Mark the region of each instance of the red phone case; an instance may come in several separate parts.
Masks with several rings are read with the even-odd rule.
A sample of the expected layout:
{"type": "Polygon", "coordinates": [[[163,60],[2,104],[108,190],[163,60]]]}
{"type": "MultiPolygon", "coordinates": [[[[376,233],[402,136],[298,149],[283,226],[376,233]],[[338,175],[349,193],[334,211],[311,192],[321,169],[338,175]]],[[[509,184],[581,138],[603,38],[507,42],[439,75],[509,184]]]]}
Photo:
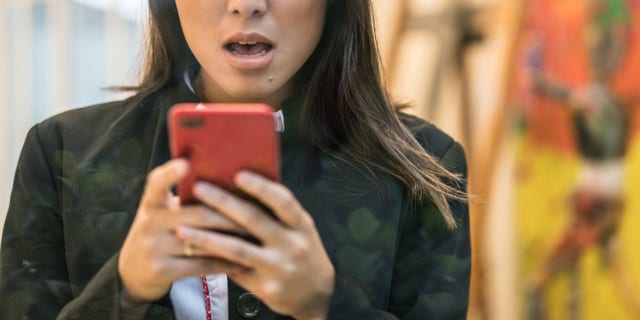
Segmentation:
{"type": "Polygon", "coordinates": [[[168,123],[172,157],[189,159],[191,166],[190,171],[186,177],[178,183],[178,194],[183,204],[197,202],[192,193],[193,184],[199,179],[208,181],[233,192],[239,191],[233,182],[233,177],[241,170],[250,170],[276,181],[280,181],[280,156],[278,138],[275,128],[275,121],[272,110],[269,106],[260,104],[180,104],[173,107],[170,111],[168,123]]]}

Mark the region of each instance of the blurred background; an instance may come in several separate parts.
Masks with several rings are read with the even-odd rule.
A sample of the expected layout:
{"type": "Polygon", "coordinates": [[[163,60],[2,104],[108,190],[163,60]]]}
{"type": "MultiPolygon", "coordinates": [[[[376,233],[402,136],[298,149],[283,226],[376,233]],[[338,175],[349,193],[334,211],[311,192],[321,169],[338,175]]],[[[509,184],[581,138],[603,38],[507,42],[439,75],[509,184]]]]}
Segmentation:
{"type": "MultiPolygon", "coordinates": [[[[637,138],[640,115],[640,0],[375,0],[378,30],[388,87],[398,102],[413,102],[409,112],[433,122],[464,144],[470,166],[469,184],[472,194],[473,278],[469,319],[640,319],[640,241],[640,198],[634,195],[640,184],[640,142],[637,138]]],[[[52,115],[68,109],[124,97],[104,88],[136,83],[144,36],[145,2],[141,0],[0,0],[0,151],[0,221],[4,220],[15,166],[27,128],[52,115]]]]}

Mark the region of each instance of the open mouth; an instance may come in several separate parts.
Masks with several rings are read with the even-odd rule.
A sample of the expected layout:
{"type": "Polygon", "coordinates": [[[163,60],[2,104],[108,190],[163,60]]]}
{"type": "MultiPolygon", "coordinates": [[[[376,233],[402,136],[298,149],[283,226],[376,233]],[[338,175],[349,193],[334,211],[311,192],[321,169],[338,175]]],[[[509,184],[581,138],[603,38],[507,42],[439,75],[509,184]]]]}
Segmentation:
{"type": "Polygon", "coordinates": [[[272,44],[257,41],[249,42],[235,41],[237,42],[232,42],[225,45],[225,49],[232,53],[234,55],[242,57],[257,57],[265,55],[272,50],[273,46],[272,44]]]}
{"type": "Polygon", "coordinates": [[[227,60],[231,66],[239,70],[248,71],[254,71],[263,69],[269,66],[275,58],[275,54],[277,46],[267,37],[258,33],[237,33],[224,41],[223,49],[227,60]]]}

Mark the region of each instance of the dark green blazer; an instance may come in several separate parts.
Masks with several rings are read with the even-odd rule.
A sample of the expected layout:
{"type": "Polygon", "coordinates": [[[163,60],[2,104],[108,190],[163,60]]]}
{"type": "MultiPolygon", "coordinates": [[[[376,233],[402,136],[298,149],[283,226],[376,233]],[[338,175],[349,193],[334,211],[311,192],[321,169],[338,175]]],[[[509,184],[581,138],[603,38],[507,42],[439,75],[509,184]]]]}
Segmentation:
{"type": "MultiPolygon", "coordinates": [[[[142,101],[128,100],[73,110],[56,116],[34,126],[28,133],[18,165],[2,240],[0,279],[0,319],[173,319],[171,300],[165,298],[145,306],[133,305],[123,295],[117,271],[117,255],[134,218],[148,171],[170,159],[165,116],[169,107],[178,102],[195,102],[199,99],[183,86],[160,91],[142,101]]],[[[388,175],[378,174],[373,178],[354,166],[311,148],[300,139],[296,103],[292,100],[283,104],[286,131],[281,135],[282,163],[282,179],[312,216],[336,270],[335,292],[330,309],[330,319],[460,319],[466,316],[471,263],[468,208],[464,203],[451,203],[459,226],[453,231],[447,228],[440,213],[427,201],[411,202],[404,186],[388,175]]],[[[466,165],[463,151],[459,144],[430,124],[411,116],[403,116],[403,121],[426,150],[452,170],[466,176],[466,165]]],[[[245,291],[230,281],[229,288],[229,319],[242,319],[235,307],[239,296],[245,291]]],[[[273,313],[264,306],[256,319],[286,318],[273,313]]]]}

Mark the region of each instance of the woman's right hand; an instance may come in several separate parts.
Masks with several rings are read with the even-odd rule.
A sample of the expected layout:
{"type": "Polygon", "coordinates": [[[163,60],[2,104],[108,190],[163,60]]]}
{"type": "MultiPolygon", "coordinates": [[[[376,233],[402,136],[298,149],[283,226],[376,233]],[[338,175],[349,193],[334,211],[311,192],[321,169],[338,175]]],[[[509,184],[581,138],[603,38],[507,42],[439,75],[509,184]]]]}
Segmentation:
{"type": "Polygon", "coordinates": [[[137,301],[152,301],[163,297],[170,289],[172,282],[185,277],[224,272],[243,268],[229,262],[217,259],[201,257],[185,257],[185,243],[176,238],[175,231],[180,225],[229,231],[241,234],[246,233],[234,223],[206,206],[198,205],[181,207],[178,197],[171,194],[170,188],[186,175],[189,169],[188,161],[181,159],[174,159],[156,168],[149,173],[143,195],[134,220],[120,252],[118,263],[118,271],[127,294],[131,298],[137,301]]]}

